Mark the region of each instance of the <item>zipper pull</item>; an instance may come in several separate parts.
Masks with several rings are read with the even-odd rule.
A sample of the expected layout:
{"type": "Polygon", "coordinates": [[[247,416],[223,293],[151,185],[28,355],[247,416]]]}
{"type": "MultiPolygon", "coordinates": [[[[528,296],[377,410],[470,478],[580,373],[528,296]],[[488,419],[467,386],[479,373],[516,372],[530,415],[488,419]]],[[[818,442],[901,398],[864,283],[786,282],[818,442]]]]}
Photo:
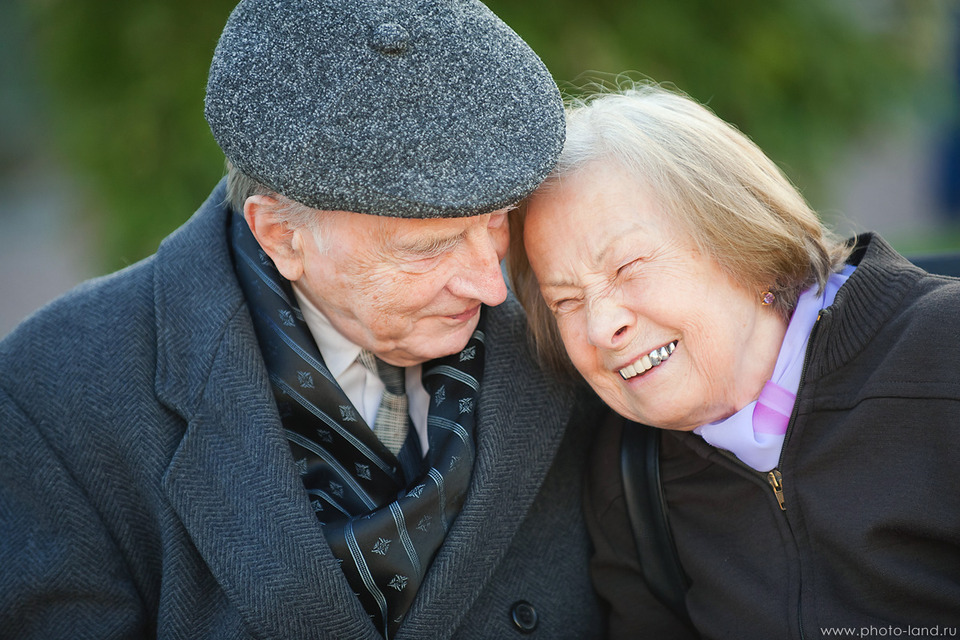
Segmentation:
{"type": "Polygon", "coordinates": [[[785,511],[785,508],[781,473],[777,468],[768,473],[768,481],[772,487],[776,498],[782,511],[785,511]]]}

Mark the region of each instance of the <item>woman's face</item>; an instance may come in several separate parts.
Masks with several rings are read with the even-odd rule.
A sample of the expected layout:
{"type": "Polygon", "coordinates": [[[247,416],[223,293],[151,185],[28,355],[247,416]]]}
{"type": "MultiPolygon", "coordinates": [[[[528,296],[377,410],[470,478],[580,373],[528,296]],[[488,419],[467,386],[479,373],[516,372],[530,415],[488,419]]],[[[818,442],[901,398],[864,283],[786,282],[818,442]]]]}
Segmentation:
{"type": "Polygon", "coordinates": [[[786,325],[774,310],[760,305],[759,292],[740,284],[723,272],[713,260],[701,254],[667,217],[649,192],[618,167],[597,163],[535,195],[529,204],[524,230],[525,248],[547,305],[555,315],[565,347],[575,367],[608,405],[631,420],[666,429],[687,430],[728,416],[755,399],[772,373],[786,325]]]}

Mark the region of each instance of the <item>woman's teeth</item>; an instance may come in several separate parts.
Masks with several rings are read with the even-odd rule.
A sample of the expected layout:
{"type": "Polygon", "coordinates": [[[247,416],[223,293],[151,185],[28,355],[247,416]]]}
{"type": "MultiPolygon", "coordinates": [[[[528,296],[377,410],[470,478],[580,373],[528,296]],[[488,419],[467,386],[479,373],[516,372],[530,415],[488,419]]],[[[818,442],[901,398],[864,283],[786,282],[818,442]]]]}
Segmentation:
{"type": "Polygon", "coordinates": [[[626,380],[644,373],[654,367],[658,366],[670,357],[677,345],[677,340],[670,343],[643,356],[633,363],[619,370],[621,377],[626,380]]]}

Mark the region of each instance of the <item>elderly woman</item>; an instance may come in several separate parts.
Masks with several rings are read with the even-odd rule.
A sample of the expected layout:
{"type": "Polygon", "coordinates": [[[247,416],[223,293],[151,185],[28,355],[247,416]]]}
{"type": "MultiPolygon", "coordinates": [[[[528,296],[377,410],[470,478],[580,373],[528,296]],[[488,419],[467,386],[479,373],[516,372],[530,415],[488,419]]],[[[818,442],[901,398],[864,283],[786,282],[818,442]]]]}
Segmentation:
{"type": "Polygon", "coordinates": [[[538,349],[548,362],[574,368],[619,417],[600,419],[586,506],[596,549],[592,569],[595,587],[608,604],[611,637],[781,639],[857,633],[861,635],[956,635],[960,615],[960,280],[926,273],[900,256],[883,239],[867,233],[847,243],[835,240],[776,166],[746,137],[689,98],[648,86],[595,97],[569,110],[566,146],[559,166],[514,219],[510,269],[516,291],[527,308],[538,349]],[[679,611],[660,602],[645,574],[631,528],[620,463],[622,433],[657,427],[662,498],[678,562],[687,579],[679,611]]]}

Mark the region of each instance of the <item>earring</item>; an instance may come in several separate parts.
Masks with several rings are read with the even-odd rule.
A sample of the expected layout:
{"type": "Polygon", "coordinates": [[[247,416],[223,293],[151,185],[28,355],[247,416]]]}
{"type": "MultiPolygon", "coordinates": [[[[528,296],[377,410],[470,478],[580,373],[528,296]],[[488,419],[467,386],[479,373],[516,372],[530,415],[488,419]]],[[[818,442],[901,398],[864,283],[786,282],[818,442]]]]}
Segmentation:
{"type": "Polygon", "coordinates": [[[774,294],[769,291],[761,292],[761,305],[768,306],[772,304],[775,300],[774,294]]]}

